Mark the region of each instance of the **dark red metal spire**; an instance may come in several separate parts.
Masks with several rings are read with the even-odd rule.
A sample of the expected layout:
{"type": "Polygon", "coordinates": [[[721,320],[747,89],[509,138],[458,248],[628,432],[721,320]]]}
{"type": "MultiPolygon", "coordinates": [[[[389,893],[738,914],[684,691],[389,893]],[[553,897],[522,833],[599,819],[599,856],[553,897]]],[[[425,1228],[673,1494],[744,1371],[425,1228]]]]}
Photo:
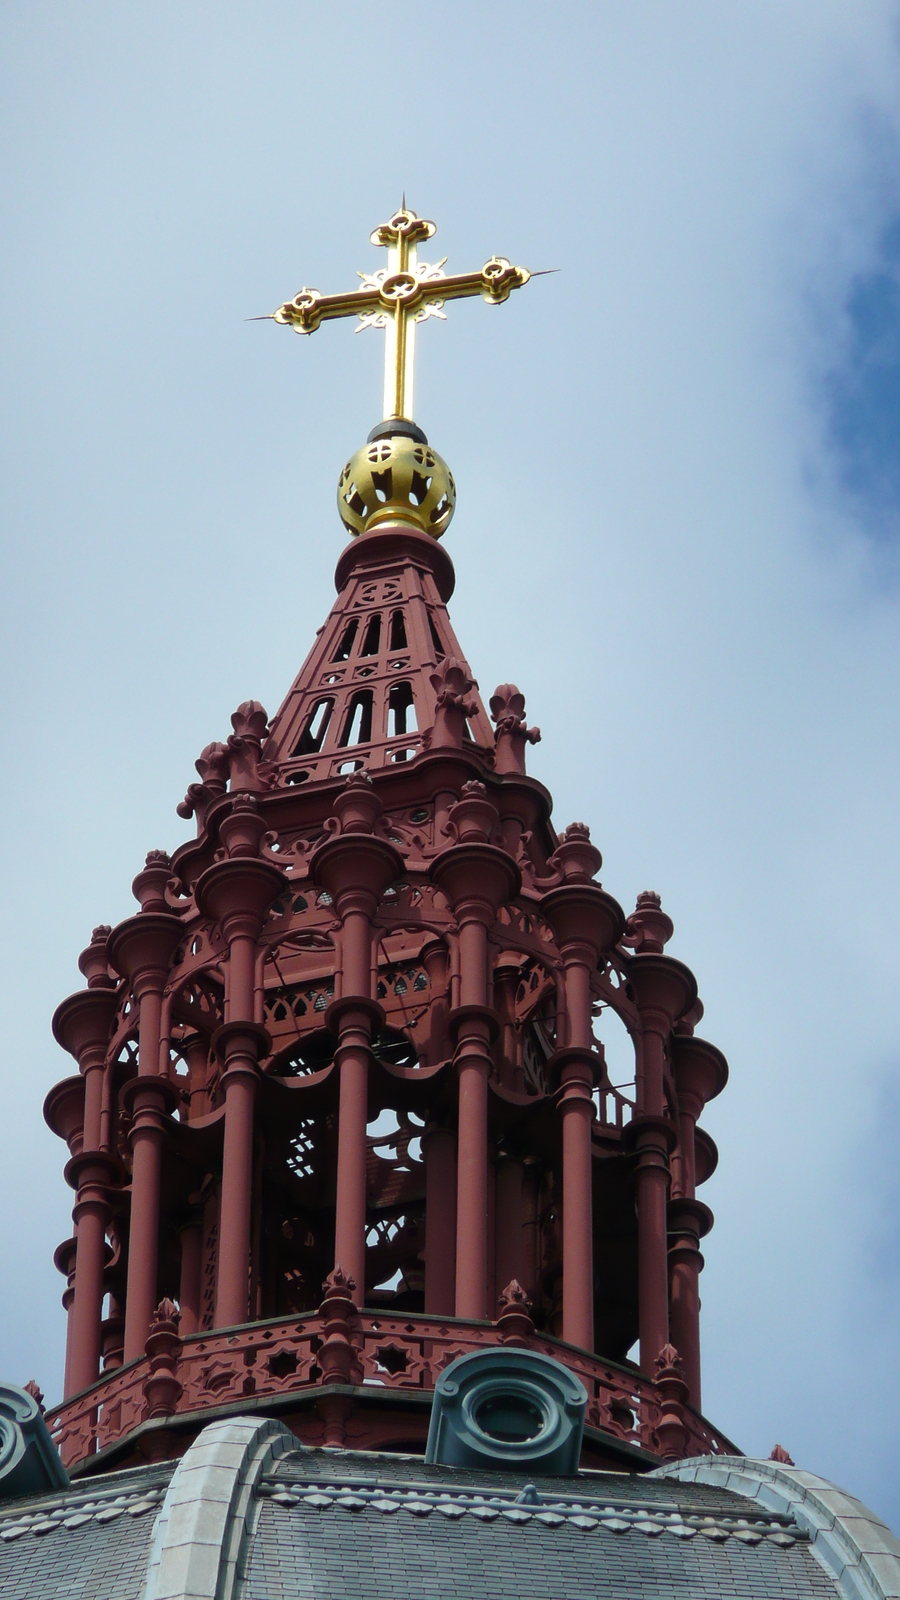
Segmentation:
{"type": "Polygon", "coordinates": [[[364,531],[339,557],[335,605],[272,724],[257,701],[239,706],[228,739],[205,746],[179,813],[196,818],[198,836],[171,857],[154,850],[133,884],[140,909],[115,929],[98,928],[80,963],[89,985],[58,1007],[53,1031],[79,1066],[47,1099],[46,1119],[68,1144],[76,1233],[57,1252],[69,1315],[66,1398],[50,1417],[68,1465],[93,1470],[149,1452],[177,1453],[213,1407],[277,1409],[307,1441],[421,1447],[436,1375],[452,1357],[485,1344],[513,1342],[556,1355],[580,1375],[589,1392],[587,1461],[610,1464],[635,1446],[660,1458],[728,1446],[699,1415],[699,1240],[713,1220],[695,1191],[715,1165],[715,1148],[696,1121],[728,1074],[722,1055],[692,1034],[702,1012],[691,972],[664,952],[673,927],[655,895],[643,894],[629,919],[595,879],[602,861],[583,823],[555,833],[548,791],[525,773],[526,748],[538,738],[516,685],[502,684],[490,699],[493,731],[446,611],[454,581],[451,561],[434,539],[402,519],[364,531]],[[594,1023],[606,1007],[624,1022],[635,1046],[635,1097],[612,1085],[594,1023]],[[639,1338],[640,1368],[627,1358],[639,1338]]]}

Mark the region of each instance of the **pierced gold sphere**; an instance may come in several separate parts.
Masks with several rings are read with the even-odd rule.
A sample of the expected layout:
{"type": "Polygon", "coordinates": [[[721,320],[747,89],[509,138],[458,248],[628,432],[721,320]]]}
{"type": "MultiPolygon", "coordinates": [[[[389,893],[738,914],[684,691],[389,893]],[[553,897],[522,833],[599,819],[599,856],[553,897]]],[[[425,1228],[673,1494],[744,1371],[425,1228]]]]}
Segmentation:
{"type": "Polygon", "coordinates": [[[453,477],[443,460],[429,444],[401,434],[373,439],[356,452],[347,463],[340,476],[337,497],[339,513],[344,525],[356,537],[383,522],[405,522],[437,539],[445,532],[455,510],[456,492],[453,477]]]}

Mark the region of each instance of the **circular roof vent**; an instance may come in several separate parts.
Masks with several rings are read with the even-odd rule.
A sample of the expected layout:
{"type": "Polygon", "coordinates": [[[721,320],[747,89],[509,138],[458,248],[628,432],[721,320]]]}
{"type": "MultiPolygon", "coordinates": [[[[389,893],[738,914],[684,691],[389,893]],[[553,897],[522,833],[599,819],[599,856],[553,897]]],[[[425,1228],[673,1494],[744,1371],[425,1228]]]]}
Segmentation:
{"type": "Polygon", "coordinates": [[[573,1476],[578,1470],[588,1393],[577,1377],[554,1359],[524,1349],[494,1348],[456,1358],[442,1373],[436,1386],[425,1460],[446,1465],[513,1470],[520,1465],[547,1475],[573,1476]]]}

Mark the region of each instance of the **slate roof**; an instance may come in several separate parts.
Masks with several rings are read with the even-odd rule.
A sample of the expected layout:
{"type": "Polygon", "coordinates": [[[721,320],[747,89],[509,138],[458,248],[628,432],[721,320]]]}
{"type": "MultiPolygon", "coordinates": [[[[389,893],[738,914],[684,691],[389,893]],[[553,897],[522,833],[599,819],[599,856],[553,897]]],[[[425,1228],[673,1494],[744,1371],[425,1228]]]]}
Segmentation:
{"type": "Polygon", "coordinates": [[[102,1475],[62,1491],[0,1503],[0,1600],[326,1600],[786,1600],[900,1600],[900,1544],[865,1508],[809,1473],[734,1456],[680,1463],[650,1476],[600,1471],[528,1481],[524,1474],[429,1465],[419,1456],[303,1448],[281,1423],[253,1416],[208,1424],[178,1463],[168,1462],[102,1475]]]}
{"type": "Polygon", "coordinates": [[[835,1600],[835,1585],[809,1551],[807,1539],[791,1518],[772,1514],[724,1488],[605,1473],[582,1473],[576,1478],[535,1479],[533,1500],[523,1474],[485,1473],[425,1465],[421,1458],[305,1450],[286,1454],[256,1488],[262,1506],[239,1593],[241,1600],[485,1600],[629,1600],[704,1600],[727,1596],[742,1600],[835,1600]]]}
{"type": "Polygon", "coordinates": [[[110,1474],[61,1492],[0,1504],[0,1597],[4,1600],[34,1600],[43,1596],[57,1600],[140,1600],[146,1578],[147,1556],[155,1518],[176,1464],[169,1462],[110,1474]]]}

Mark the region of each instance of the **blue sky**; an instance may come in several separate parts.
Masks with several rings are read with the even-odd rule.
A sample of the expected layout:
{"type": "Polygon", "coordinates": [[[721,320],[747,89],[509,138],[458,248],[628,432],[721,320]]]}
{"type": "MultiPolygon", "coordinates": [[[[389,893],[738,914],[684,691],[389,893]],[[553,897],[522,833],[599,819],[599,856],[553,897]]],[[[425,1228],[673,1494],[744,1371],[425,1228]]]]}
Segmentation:
{"type": "Polygon", "coordinates": [[[900,539],[900,296],[900,216],[889,220],[878,243],[877,257],[869,268],[853,276],[843,307],[847,325],[845,345],[824,389],[829,423],[827,443],[836,460],[839,478],[865,531],[882,547],[890,567],[900,539]]]}
{"type": "Polygon", "coordinates": [[[553,790],[558,824],[583,817],[604,853],[604,883],[626,906],[653,887],[676,922],[672,950],[698,973],[706,1033],[729,1057],[732,1081],[705,1118],[722,1156],[705,1196],[716,1213],[703,1282],[704,1394],[709,1416],[751,1453],[784,1443],[799,1462],[849,1487],[900,1526],[896,1465],[898,934],[900,767],[897,709],[900,194],[897,5],[843,0],[476,6],[427,3],[390,31],[363,9],[280,4],[11,4],[0,13],[2,443],[5,781],[0,787],[5,917],[0,1013],[4,1039],[0,1371],[58,1393],[64,1328],[51,1250],[70,1230],[60,1151],[39,1117],[44,1092],[68,1069],[48,1033],[53,1006],[79,982],[75,961],[94,924],[130,914],[130,881],[150,847],[174,848],[188,831],[174,814],[200,751],[247,696],[275,711],[329,606],[341,533],[333,502],[338,471],[379,415],[379,339],[332,325],[308,341],[249,318],[308,284],[339,289],[376,260],[367,235],[405,193],[440,228],[434,246],[452,271],[502,253],[530,267],[560,267],[496,312],[469,302],[421,329],[417,414],[455,474],[460,502],[446,543],[458,570],[453,621],[484,691],[517,680],[544,735],[529,768],[553,790]]]}

